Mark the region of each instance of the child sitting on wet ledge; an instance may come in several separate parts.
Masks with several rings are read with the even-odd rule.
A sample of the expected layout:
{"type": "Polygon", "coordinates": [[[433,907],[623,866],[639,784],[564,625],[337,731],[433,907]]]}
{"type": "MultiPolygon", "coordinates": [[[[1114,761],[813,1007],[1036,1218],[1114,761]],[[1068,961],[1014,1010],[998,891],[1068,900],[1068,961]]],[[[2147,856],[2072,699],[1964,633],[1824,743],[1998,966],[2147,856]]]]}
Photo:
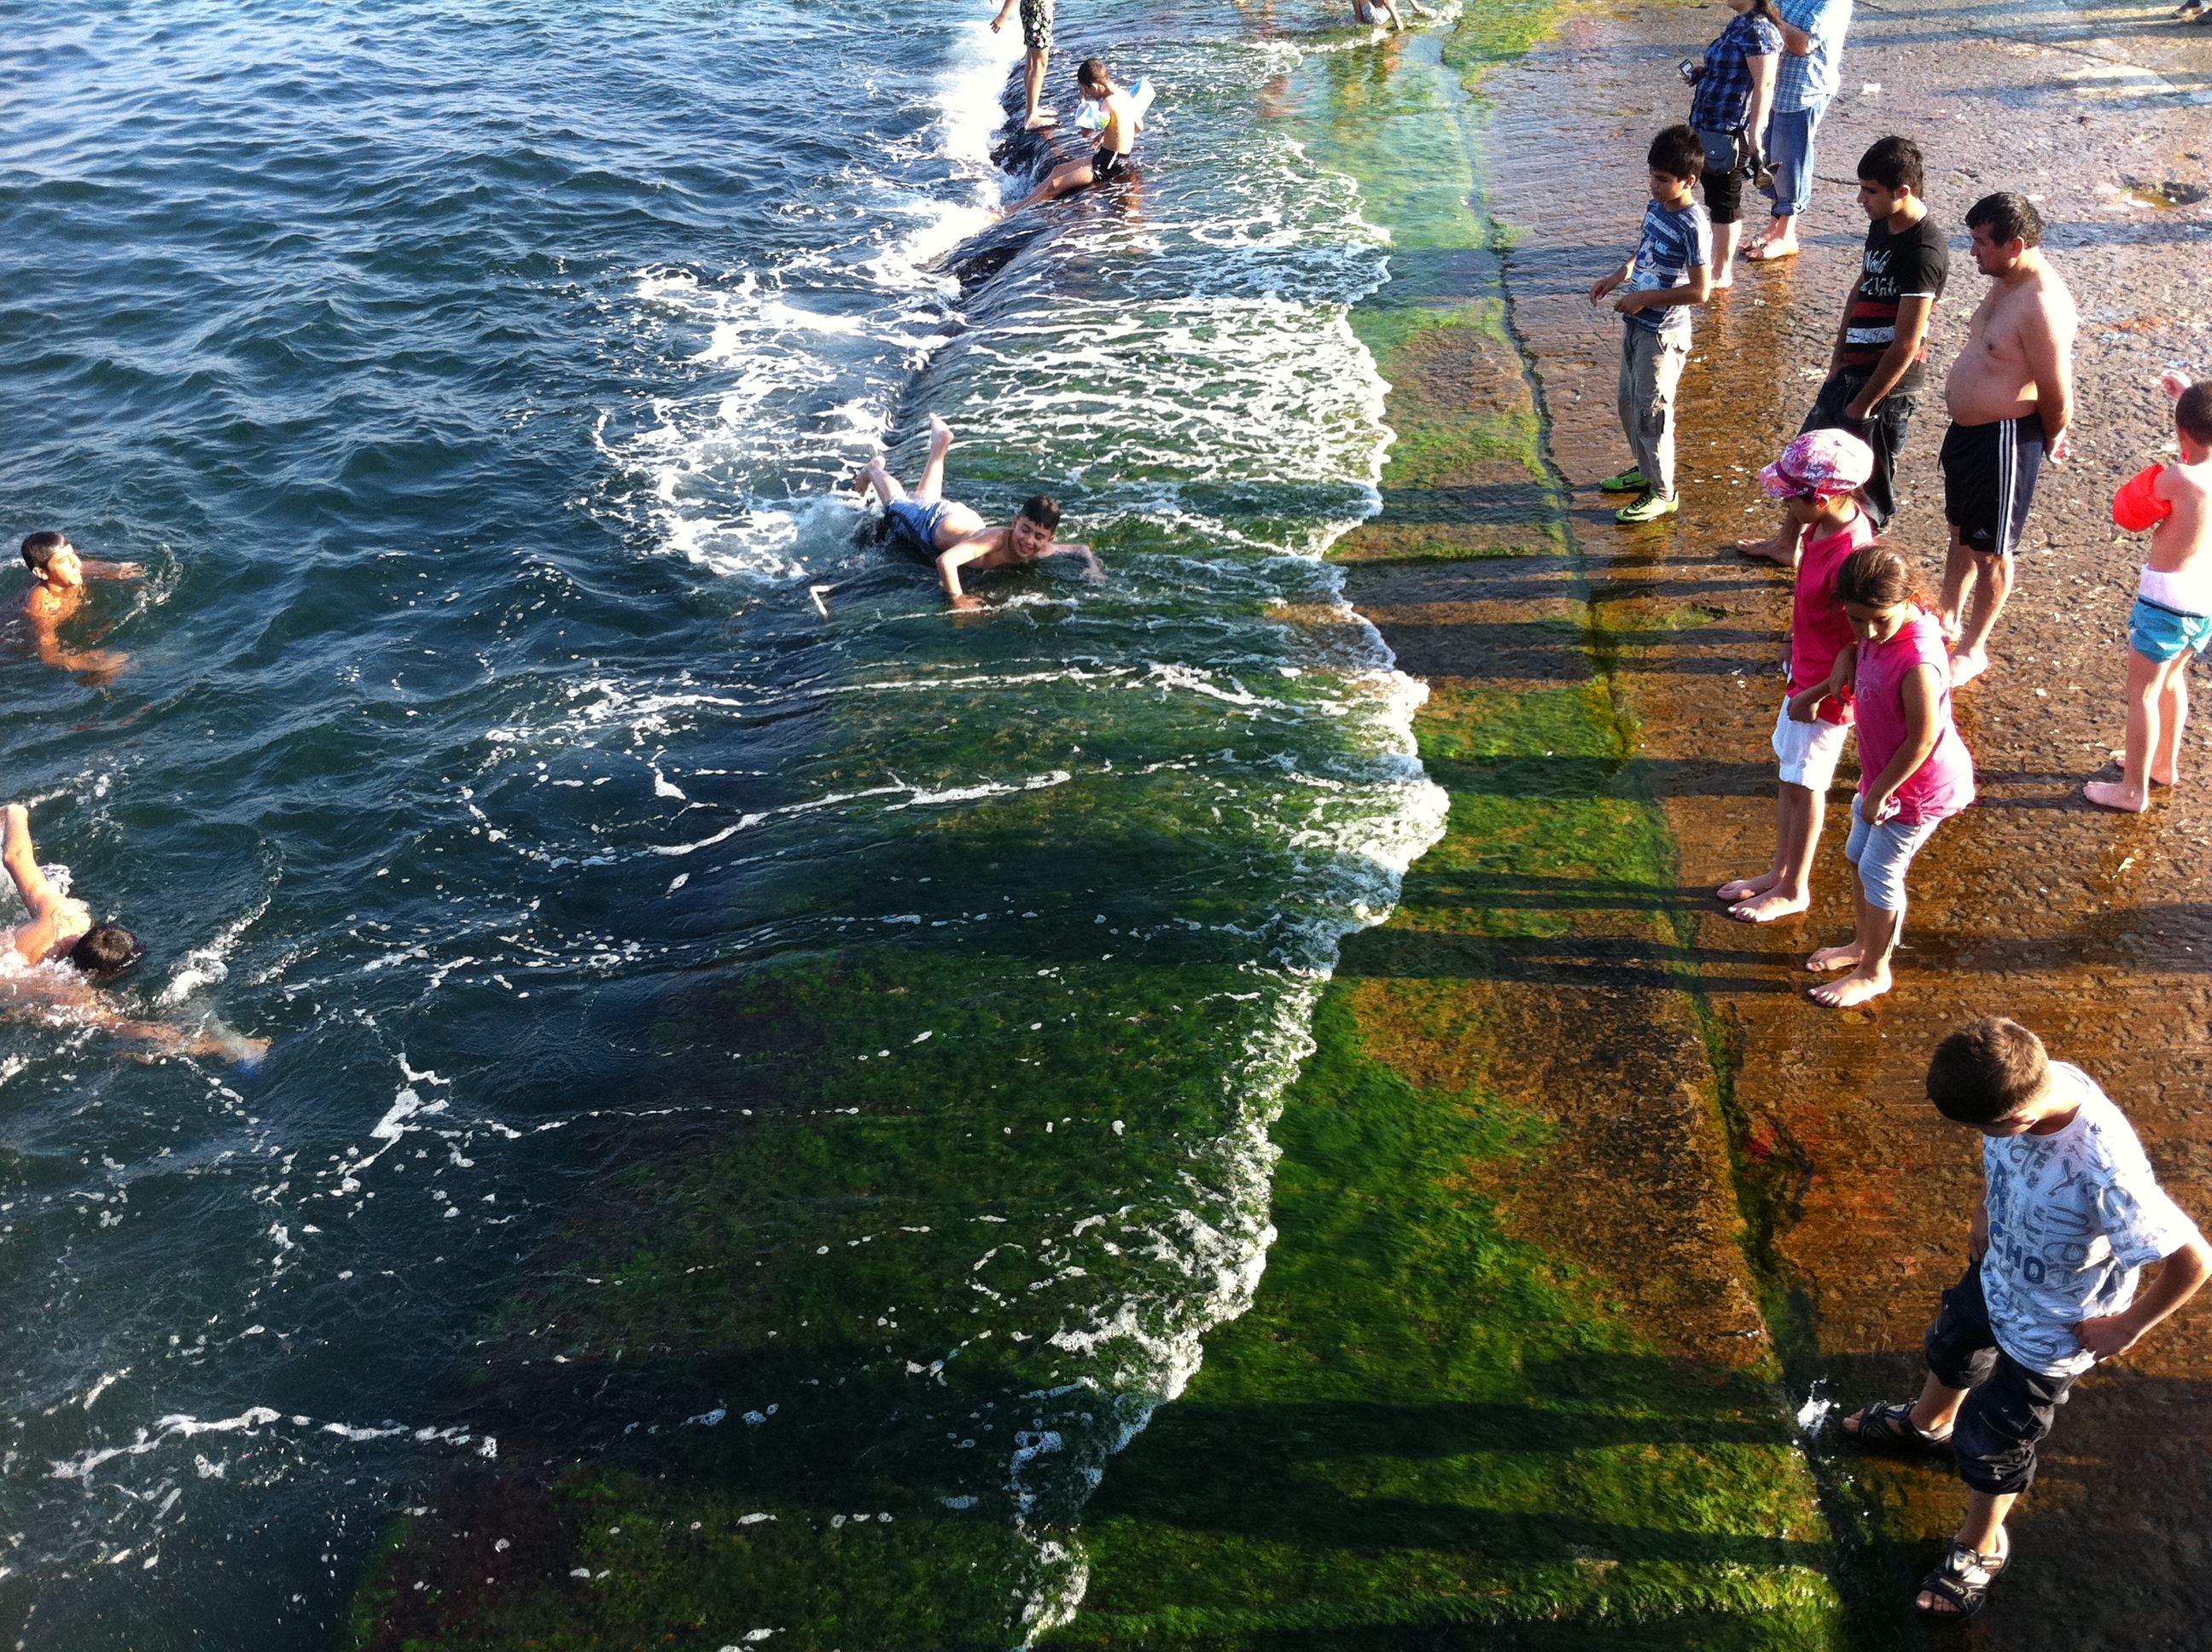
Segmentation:
{"type": "Polygon", "coordinates": [[[1856,872],[1854,940],[1814,952],[1806,966],[1814,972],[1847,971],[1840,979],[1809,988],[1808,996],[1825,1007],[1850,1007],[1885,993],[1891,987],[1890,960],[1902,935],[1907,868],[1942,821],[1970,805],[1975,795],[1973,759],[1953,725],[1946,641],[1939,622],[1899,553],[1876,544],[1853,551],[1836,574],[1835,593],[1849,619],[1856,646],[1852,656],[1842,657],[1820,691],[1833,695],[1849,685],[1854,691],[1862,775],[1845,852],[1856,872]]]}
{"type": "Polygon", "coordinates": [[[2124,756],[2120,781],[2088,781],[2082,789],[2088,802],[2110,809],[2138,813],[2148,808],[2152,787],[2172,787],[2179,780],[2179,758],[2187,709],[2186,671],[2191,661],[2212,639],[2212,380],[2194,383],[2170,371],[2159,382],[2173,401],[2179,464],[2150,465],[2120,488],[2113,500],[2113,520],[2130,532],[2151,530],[2151,546],[2130,619],[2124,756]]]}

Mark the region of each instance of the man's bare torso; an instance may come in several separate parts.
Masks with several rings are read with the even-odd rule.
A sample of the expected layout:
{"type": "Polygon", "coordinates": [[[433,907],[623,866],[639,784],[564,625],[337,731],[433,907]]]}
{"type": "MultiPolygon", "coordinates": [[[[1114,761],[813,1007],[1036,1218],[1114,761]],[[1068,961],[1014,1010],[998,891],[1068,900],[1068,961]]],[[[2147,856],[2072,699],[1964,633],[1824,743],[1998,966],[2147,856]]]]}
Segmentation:
{"type": "Polygon", "coordinates": [[[2028,338],[2037,331],[2055,337],[2062,350],[2070,348],[2076,325],[2076,312],[2072,296],[2055,270],[2046,264],[2017,279],[1996,281],[1970,319],[1968,338],[1951,366],[1946,386],[1946,404],[1953,421],[1964,425],[1979,425],[2025,416],[2036,410],[2035,374],[2029,360],[2028,338]]]}

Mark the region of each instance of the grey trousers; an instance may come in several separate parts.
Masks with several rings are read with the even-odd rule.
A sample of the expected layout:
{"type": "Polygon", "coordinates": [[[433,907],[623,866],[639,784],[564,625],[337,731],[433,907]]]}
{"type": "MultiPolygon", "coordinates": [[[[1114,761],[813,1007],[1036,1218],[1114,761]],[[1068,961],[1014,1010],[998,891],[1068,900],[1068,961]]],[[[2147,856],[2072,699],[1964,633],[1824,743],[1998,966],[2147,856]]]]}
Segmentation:
{"type": "Polygon", "coordinates": [[[1635,325],[1625,325],[1619,383],[1619,414],[1638,467],[1650,486],[1663,497],[1673,497],[1675,490],[1674,403],[1677,387],[1690,348],[1687,331],[1670,337],[1635,325]]]}

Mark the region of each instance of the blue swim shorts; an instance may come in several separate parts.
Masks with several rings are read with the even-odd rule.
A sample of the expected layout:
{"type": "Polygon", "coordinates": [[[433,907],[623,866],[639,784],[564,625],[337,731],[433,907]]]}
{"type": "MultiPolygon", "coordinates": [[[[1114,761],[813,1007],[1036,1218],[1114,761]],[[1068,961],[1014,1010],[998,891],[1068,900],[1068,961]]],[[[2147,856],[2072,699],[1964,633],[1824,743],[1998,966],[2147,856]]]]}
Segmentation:
{"type": "Polygon", "coordinates": [[[2129,639],[2131,648],[2153,662],[2164,664],[2186,653],[2200,653],[2212,639],[2212,616],[2186,614],[2152,603],[2139,596],[2135,601],[2130,617],[2129,639]]]}
{"type": "Polygon", "coordinates": [[[933,565],[938,553],[935,540],[938,528],[948,507],[945,502],[924,503],[909,498],[890,501],[884,506],[884,513],[890,528],[890,542],[894,549],[911,560],[933,565]]]}

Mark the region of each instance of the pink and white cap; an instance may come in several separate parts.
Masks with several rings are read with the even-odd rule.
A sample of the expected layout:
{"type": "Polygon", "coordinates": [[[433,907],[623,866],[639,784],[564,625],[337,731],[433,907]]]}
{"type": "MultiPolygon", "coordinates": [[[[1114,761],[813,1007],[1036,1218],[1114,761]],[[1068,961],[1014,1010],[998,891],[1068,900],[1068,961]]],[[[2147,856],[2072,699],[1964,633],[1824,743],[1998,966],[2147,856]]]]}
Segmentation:
{"type": "Polygon", "coordinates": [[[1822,428],[1802,433],[1789,443],[1778,460],[1760,471],[1760,481],[1771,498],[1783,499],[1810,494],[1823,498],[1848,494],[1864,485],[1872,475],[1875,458],[1869,444],[1841,429],[1822,428]]]}

